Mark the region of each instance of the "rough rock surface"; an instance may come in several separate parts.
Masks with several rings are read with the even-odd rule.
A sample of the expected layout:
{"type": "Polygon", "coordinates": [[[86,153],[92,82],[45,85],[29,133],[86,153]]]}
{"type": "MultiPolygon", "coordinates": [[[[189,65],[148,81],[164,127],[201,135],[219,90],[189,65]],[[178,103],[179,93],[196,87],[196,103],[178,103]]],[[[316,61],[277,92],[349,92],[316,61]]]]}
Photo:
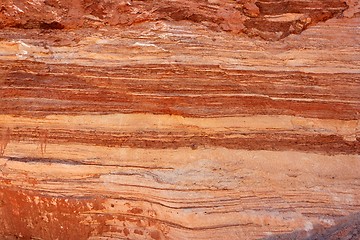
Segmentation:
{"type": "Polygon", "coordinates": [[[293,33],[301,33],[304,29],[321,21],[327,20],[333,17],[342,15],[344,11],[354,4],[354,0],[346,2],[342,0],[310,0],[275,1],[267,0],[199,0],[177,0],[173,1],[165,0],[150,0],[146,1],[140,0],[32,0],[25,1],[21,0],[3,0],[0,6],[0,28],[8,26],[30,29],[36,28],[47,29],[58,29],[69,28],[111,26],[127,26],[143,22],[161,20],[178,21],[185,20],[204,25],[215,31],[229,31],[236,34],[244,33],[250,36],[259,36],[265,39],[272,40],[283,38],[293,33]]]}
{"type": "Polygon", "coordinates": [[[297,1],[153,1],[5,0],[0,3],[0,166],[0,239],[313,239],[359,239],[360,185],[360,27],[359,0],[297,1]]]}

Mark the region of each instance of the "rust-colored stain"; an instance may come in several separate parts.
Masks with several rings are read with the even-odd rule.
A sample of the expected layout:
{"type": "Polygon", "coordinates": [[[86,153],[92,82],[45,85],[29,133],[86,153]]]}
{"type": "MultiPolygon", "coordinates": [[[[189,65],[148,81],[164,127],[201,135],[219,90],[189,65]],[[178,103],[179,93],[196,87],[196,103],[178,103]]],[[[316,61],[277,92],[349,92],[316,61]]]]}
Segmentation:
{"type": "Polygon", "coordinates": [[[143,210],[139,208],[134,208],[130,210],[127,212],[135,214],[139,214],[143,213],[143,210]]]}
{"type": "Polygon", "coordinates": [[[0,190],[0,223],[2,227],[0,230],[0,236],[13,236],[22,239],[59,239],[60,236],[67,236],[73,239],[87,239],[93,236],[107,236],[112,235],[125,238],[133,239],[137,236],[142,236],[145,238],[152,238],[157,240],[164,239],[166,231],[163,225],[157,220],[148,217],[133,215],[142,213],[144,211],[139,208],[134,208],[127,212],[134,213],[132,214],[122,213],[110,214],[109,210],[104,207],[104,199],[99,197],[85,197],[75,198],[46,196],[37,192],[2,187],[0,190]]]}
{"type": "Polygon", "coordinates": [[[83,200],[44,196],[28,191],[19,191],[5,188],[1,188],[0,192],[2,203],[0,212],[2,225],[4,226],[0,231],[3,236],[9,236],[14,235],[23,239],[39,238],[44,239],[56,239],[60,236],[71,236],[75,239],[86,239],[90,236],[93,228],[83,223],[85,216],[81,215],[90,210],[87,203],[91,203],[94,209],[101,209],[101,200],[97,199],[83,200]]]}

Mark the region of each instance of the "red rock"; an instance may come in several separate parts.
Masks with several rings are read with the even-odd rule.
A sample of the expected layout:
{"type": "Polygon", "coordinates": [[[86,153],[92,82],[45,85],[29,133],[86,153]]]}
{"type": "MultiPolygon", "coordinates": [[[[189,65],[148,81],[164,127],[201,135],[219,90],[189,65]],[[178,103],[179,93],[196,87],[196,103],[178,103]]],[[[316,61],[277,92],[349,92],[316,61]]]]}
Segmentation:
{"type": "Polygon", "coordinates": [[[243,6],[245,15],[249,16],[250,17],[258,17],[260,15],[260,11],[259,9],[254,2],[246,2],[243,6]]]}
{"type": "Polygon", "coordinates": [[[308,27],[309,23],[305,24],[296,20],[272,22],[268,22],[268,17],[299,13],[310,18],[312,25],[339,15],[345,10],[346,16],[353,16],[358,9],[358,4],[351,1],[331,0],[324,2],[304,1],[276,2],[247,0],[234,2],[214,2],[189,0],[185,1],[130,1],[124,0],[118,1],[60,0],[54,1],[50,0],[44,1],[31,0],[27,1],[16,1],[4,0],[0,6],[0,29],[6,26],[29,29],[60,29],[65,28],[70,29],[86,27],[115,26],[125,26],[146,21],[171,20],[180,21],[185,20],[197,23],[201,23],[214,29],[213,23],[225,31],[231,31],[236,34],[245,33],[251,36],[259,36],[268,40],[276,40],[287,36],[292,33],[300,33],[308,27]],[[347,4],[356,10],[347,9],[347,4]]]}
{"type": "Polygon", "coordinates": [[[360,96],[360,54],[360,21],[357,1],[199,1],[75,1],[57,0],[35,1],[6,0],[0,3],[1,30],[0,35],[0,239],[290,239],[357,239],[359,235],[358,220],[360,201],[359,177],[360,167],[360,96]]]}

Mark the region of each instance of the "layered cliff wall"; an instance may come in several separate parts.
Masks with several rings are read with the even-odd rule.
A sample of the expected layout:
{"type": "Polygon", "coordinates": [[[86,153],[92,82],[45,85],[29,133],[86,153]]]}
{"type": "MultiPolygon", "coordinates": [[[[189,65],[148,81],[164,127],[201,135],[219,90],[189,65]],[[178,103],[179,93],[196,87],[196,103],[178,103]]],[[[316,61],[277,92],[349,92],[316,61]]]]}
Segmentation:
{"type": "Polygon", "coordinates": [[[5,0],[0,6],[0,239],[282,239],[359,239],[360,185],[360,28],[359,1],[319,1],[127,1],[5,0]]]}

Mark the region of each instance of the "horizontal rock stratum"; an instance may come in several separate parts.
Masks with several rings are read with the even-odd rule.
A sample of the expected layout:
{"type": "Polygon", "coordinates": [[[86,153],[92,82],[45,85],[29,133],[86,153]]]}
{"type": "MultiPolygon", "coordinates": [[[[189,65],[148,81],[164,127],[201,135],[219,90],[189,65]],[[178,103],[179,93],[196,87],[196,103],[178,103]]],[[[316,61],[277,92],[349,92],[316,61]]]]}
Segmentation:
{"type": "Polygon", "coordinates": [[[88,0],[4,0],[0,5],[0,27],[12,27],[30,29],[55,29],[91,27],[96,28],[103,26],[128,26],[144,22],[164,20],[169,21],[180,21],[184,20],[203,25],[214,31],[227,31],[236,34],[246,34],[250,36],[257,36],[269,40],[275,40],[286,37],[290,34],[298,34],[310,26],[337,16],[342,16],[347,9],[346,15],[355,14],[358,9],[358,0],[304,0],[279,1],[265,0],[202,0],[198,1],[192,0],[176,0],[172,1],[166,0],[88,0]]]}
{"type": "Polygon", "coordinates": [[[358,0],[294,1],[245,1],[169,1],[5,0],[0,5],[0,239],[156,239],[360,239],[360,9],[358,0]]]}

